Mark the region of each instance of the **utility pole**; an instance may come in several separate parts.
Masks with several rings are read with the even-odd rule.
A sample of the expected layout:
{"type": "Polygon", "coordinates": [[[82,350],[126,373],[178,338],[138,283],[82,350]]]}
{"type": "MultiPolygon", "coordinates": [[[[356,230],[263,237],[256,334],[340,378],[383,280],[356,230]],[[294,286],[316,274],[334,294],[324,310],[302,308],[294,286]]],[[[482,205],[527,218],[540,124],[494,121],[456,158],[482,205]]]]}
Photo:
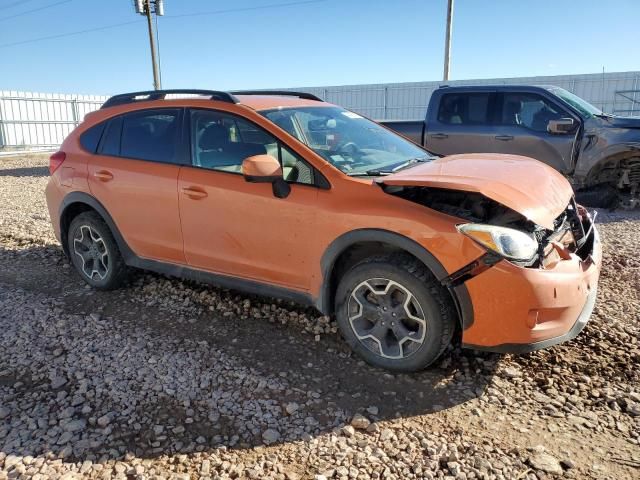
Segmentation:
{"type": "Polygon", "coordinates": [[[447,17],[446,33],[445,44],[445,53],[444,64],[443,81],[448,81],[449,78],[450,64],[451,34],[452,34],[452,22],[453,14],[454,0],[448,0],[447,17]]]}
{"type": "Polygon", "coordinates": [[[163,0],[134,0],[134,5],[136,13],[147,16],[148,31],[149,36],[154,84],[154,90],[161,90],[160,78],[155,35],[152,23],[152,13],[155,13],[156,16],[160,16],[164,15],[164,9],[163,0]]]}

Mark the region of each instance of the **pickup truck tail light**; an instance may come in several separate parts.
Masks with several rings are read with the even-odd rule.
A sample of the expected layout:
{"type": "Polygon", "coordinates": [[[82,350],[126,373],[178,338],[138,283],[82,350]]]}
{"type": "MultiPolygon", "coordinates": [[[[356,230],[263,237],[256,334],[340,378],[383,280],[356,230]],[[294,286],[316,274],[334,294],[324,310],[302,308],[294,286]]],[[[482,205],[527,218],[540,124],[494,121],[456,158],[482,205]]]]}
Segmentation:
{"type": "Polygon", "coordinates": [[[49,168],[50,174],[51,175],[57,170],[64,161],[66,158],[66,153],[62,151],[57,151],[51,155],[49,160],[50,160],[49,168]]]}

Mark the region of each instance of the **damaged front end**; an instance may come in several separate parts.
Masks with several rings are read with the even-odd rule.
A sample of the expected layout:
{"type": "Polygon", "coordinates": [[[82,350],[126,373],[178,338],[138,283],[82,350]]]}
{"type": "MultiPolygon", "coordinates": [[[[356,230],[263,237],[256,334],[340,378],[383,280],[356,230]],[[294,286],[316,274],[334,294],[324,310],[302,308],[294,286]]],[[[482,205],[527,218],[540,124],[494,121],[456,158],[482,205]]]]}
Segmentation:
{"type": "Polygon", "coordinates": [[[453,283],[458,283],[473,274],[477,274],[503,258],[519,266],[533,268],[551,268],[561,260],[568,259],[574,254],[585,260],[592,250],[593,234],[593,222],[587,211],[571,198],[568,205],[555,219],[551,228],[546,228],[535,223],[520,213],[478,192],[461,191],[421,186],[380,185],[385,192],[431,209],[460,219],[458,230],[486,248],[489,253],[478,264],[465,267],[464,272],[457,272],[448,280],[453,283]]]}

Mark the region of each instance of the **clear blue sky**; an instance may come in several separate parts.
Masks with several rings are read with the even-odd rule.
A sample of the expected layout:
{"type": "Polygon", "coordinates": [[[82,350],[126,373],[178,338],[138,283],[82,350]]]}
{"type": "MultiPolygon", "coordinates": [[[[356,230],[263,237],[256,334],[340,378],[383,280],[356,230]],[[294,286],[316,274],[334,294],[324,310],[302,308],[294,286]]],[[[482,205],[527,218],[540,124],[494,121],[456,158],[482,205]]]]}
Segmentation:
{"type": "MultiPolygon", "coordinates": [[[[216,89],[290,87],[432,80],[440,80],[442,72],[446,0],[328,0],[292,5],[297,0],[165,0],[166,16],[159,19],[163,88],[195,87],[216,89]]],[[[588,73],[640,69],[640,52],[638,41],[639,0],[455,0],[451,79],[459,79],[588,73]]],[[[0,0],[0,90],[106,94],[152,88],[149,48],[145,18],[134,14],[131,0],[22,0],[0,0]],[[16,45],[8,44],[122,23],[133,22],[116,28],[16,45]]]]}

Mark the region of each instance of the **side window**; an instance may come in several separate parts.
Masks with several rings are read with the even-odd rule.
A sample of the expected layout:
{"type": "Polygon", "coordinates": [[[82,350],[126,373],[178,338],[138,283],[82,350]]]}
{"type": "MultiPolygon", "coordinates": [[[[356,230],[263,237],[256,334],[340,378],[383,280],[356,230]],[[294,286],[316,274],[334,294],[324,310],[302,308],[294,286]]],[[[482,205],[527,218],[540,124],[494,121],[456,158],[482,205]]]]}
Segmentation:
{"type": "Polygon", "coordinates": [[[539,132],[547,132],[547,128],[549,120],[556,120],[566,116],[562,110],[539,95],[524,93],[506,93],[504,96],[501,120],[502,125],[515,125],[539,132]]]}
{"type": "Polygon", "coordinates": [[[82,133],[80,137],[80,143],[83,148],[87,151],[91,153],[96,153],[97,147],[105,127],[106,122],[101,122],[82,133]]]}
{"type": "Polygon", "coordinates": [[[100,154],[112,156],[120,156],[120,142],[122,126],[122,117],[117,117],[110,120],[107,125],[101,140],[99,150],[100,154]]]}
{"type": "Polygon", "coordinates": [[[194,166],[240,174],[243,160],[251,155],[270,154],[282,164],[284,178],[289,182],[314,185],[314,172],[311,166],[270,134],[256,125],[235,115],[209,110],[192,110],[190,114],[192,162],[194,166]]]}
{"type": "Polygon", "coordinates": [[[450,93],[442,96],[438,112],[438,121],[445,124],[476,125],[488,124],[488,119],[489,103],[490,93],[450,93]]]}
{"type": "Polygon", "coordinates": [[[167,163],[177,163],[178,143],[180,128],[180,109],[157,109],[126,114],[122,116],[122,130],[120,150],[120,156],[129,158],[162,162],[167,163]]]}

